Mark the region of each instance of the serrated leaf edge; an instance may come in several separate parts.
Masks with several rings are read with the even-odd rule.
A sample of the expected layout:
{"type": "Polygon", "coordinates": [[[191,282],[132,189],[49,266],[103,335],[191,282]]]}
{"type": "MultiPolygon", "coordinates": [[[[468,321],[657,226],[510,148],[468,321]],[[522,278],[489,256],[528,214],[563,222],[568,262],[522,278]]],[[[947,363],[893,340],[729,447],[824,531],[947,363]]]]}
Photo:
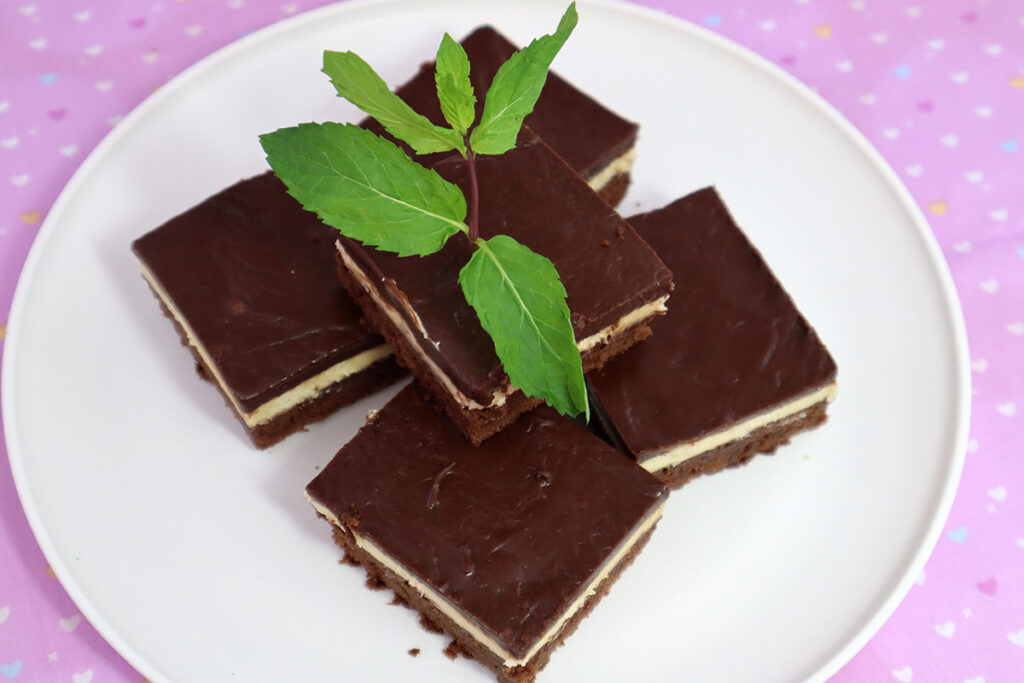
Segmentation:
{"type": "MultiPolygon", "coordinates": [[[[347,100],[382,125],[390,134],[406,143],[418,154],[425,154],[456,150],[465,157],[466,152],[465,143],[460,135],[454,129],[436,125],[415,110],[393,92],[372,66],[352,51],[337,51],[325,50],[323,56],[323,65],[321,72],[328,76],[338,96],[347,100]],[[378,94],[394,101],[393,112],[398,114],[385,121],[368,111],[340,91],[334,76],[328,69],[327,61],[328,55],[339,55],[350,56],[363,65],[374,79],[384,86],[378,94]],[[421,132],[426,138],[445,147],[423,146],[406,139],[392,128],[392,121],[421,132]]],[[[374,99],[371,104],[387,112],[387,105],[381,106],[379,100],[374,99]]]]}

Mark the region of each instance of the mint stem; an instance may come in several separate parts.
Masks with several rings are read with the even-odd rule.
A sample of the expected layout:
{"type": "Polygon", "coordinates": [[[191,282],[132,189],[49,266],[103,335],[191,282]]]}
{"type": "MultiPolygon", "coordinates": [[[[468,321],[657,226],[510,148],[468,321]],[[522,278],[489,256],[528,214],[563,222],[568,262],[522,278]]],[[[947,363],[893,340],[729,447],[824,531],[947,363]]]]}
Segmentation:
{"type": "Polygon", "coordinates": [[[475,162],[475,154],[471,149],[467,149],[467,161],[470,183],[469,227],[469,239],[472,244],[475,244],[479,235],[478,215],[479,199],[479,194],[475,162]]]}

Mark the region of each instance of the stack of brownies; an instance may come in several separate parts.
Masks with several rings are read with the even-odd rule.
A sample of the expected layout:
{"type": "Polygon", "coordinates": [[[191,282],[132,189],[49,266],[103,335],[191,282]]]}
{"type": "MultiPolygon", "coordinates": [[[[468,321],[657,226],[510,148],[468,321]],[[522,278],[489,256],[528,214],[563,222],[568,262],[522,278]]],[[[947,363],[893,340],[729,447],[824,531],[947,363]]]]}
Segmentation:
{"type": "MultiPolygon", "coordinates": [[[[638,129],[552,73],[514,151],[479,159],[481,237],[505,232],[552,261],[561,275],[590,391],[593,431],[510,387],[492,346],[456,281],[470,246],[458,238],[426,258],[402,259],[344,238],[299,206],[272,173],[239,182],[134,242],[144,276],[193,354],[200,374],[216,384],[258,447],[266,447],[412,371],[415,379],[375,415],[306,488],[306,495],[318,513],[332,523],[335,541],[356,561],[503,681],[529,682],[648,541],[672,487],[773,450],[795,433],[821,423],[836,389],[836,363],[710,187],[655,211],[624,219],[613,210],[628,187],[638,129]]],[[[476,92],[485,92],[499,65],[517,48],[491,28],[480,28],[464,39],[476,92]]],[[[430,63],[397,91],[414,109],[443,124],[430,63]]],[[[462,159],[441,157],[419,159],[462,188],[469,183],[462,159]]]]}

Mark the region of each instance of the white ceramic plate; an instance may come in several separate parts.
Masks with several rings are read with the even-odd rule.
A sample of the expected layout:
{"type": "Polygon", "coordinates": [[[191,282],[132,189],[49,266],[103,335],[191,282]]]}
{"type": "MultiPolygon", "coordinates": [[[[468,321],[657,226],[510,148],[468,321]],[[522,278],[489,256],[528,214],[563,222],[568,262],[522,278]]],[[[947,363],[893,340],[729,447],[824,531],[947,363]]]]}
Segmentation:
{"type": "MultiPolygon", "coordinates": [[[[392,392],[375,396],[266,452],[253,449],[217,393],[194,375],[191,360],[140,278],[128,245],[132,239],[214,192],[264,167],[257,134],[301,121],[356,118],[319,72],[322,49],[354,49],[396,85],[432,54],[443,30],[460,36],[479,23],[494,22],[520,43],[553,28],[563,6],[539,1],[349,2],[301,16],[246,38],[184,73],[128,116],[85,162],[51,211],[25,267],[9,324],[2,403],[11,463],[25,510],[43,551],[82,612],[127,659],[153,681],[490,680],[482,666],[443,657],[444,638],[421,630],[412,611],[387,605],[391,595],[365,590],[361,570],[338,566],[339,551],[300,493],[309,479],[392,392]]],[[[949,276],[921,216],[895,177],[851,125],[779,70],[707,32],[632,6],[585,3],[579,28],[555,63],[559,73],[643,126],[633,186],[622,210],[650,209],[713,182],[831,349],[840,365],[840,394],[827,425],[745,468],[702,479],[674,494],[652,542],[607,598],[553,658],[541,680],[791,681],[826,678],[858,650],[893,610],[923,565],[948,511],[962,462],[969,401],[965,336],[949,276]]]]}

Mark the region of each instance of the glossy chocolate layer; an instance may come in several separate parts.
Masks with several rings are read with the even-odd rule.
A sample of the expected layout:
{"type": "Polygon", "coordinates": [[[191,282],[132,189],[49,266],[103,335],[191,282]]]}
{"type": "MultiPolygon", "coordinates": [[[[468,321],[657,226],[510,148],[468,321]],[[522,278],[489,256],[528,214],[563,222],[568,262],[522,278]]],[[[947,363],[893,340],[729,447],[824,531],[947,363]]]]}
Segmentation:
{"type": "Polygon", "coordinates": [[[282,183],[269,172],[226,189],[133,242],[133,249],[177,307],[206,349],[241,406],[248,412],[336,363],[384,342],[358,324],[362,313],[339,284],[333,246],[337,234],[287,194],[282,183]]]}
{"type": "MultiPolygon", "coordinates": [[[[518,147],[503,155],[479,157],[476,162],[480,189],[480,236],[487,238],[499,233],[507,234],[553,261],[564,283],[577,341],[589,337],[639,307],[669,293],[672,275],[636,232],[545,144],[525,129],[518,147]]],[[[489,336],[482,329],[474,311],[467,303],[456,278],[471,255],[468,240],[460,233],[451,238],[442,251],[423,258],[401,258],[342,238],[345,249],[395,308],[403,312],[412,329],[422,324],[426,337],[420,345],[466,395],[484,405],[490,404],[492,393],[507,381],[489,336]]],[[[468,191],[466,164],[455,154],[432,166],[441,176],[468,191]]]]}
{"type": "Polygon", "coordinates": [[[689,195],[660,210],[630,218],[631,225],[652,245],[675,275],[675,287],[668,314],[652,322],[652,337],[587,376],[598,398],[628,449],[640,459],[678,444],[688,442],[834,381],[837,367],[829,353],[755,249],[734,222],[715,190],[708,188],[689,195]]]}
{"type": "Polygon", "coordinates": [[[310,497],[440,593],[517,657],[521,657],[564,611],[615,550],[667,495],[664,487],[642,469],[579,426],[544,407],[529,413],[480,447],[472,447],[446,417],[434,410],[415,385],[409,385],[381,410],[306,488],[310,497]]]}
{"type": "MultiPolygon", "coordinates": [[[[525,121],[544,141],[557,151],[576,172],[586,178],[595,174],[630,149],[635,143],[638,127],[609,110],[565,81],[554,72],[550,72],[542,93],[532,113],[525,121]]],[[[493,28],[486,26],[475,30],[461,42],[471,62],[471,79],[477,98],[478,116],[482,108],[485,95],[498,69],[518,48],[493,28]]],[[[414,109],[439,125],[447,125],[437,99],[433,61],[423,65],[416,76],[395,92],[414,109]]],[[[364,122],[365,126],[379,133],[384,132],[376,122],[364,122]]]]}

